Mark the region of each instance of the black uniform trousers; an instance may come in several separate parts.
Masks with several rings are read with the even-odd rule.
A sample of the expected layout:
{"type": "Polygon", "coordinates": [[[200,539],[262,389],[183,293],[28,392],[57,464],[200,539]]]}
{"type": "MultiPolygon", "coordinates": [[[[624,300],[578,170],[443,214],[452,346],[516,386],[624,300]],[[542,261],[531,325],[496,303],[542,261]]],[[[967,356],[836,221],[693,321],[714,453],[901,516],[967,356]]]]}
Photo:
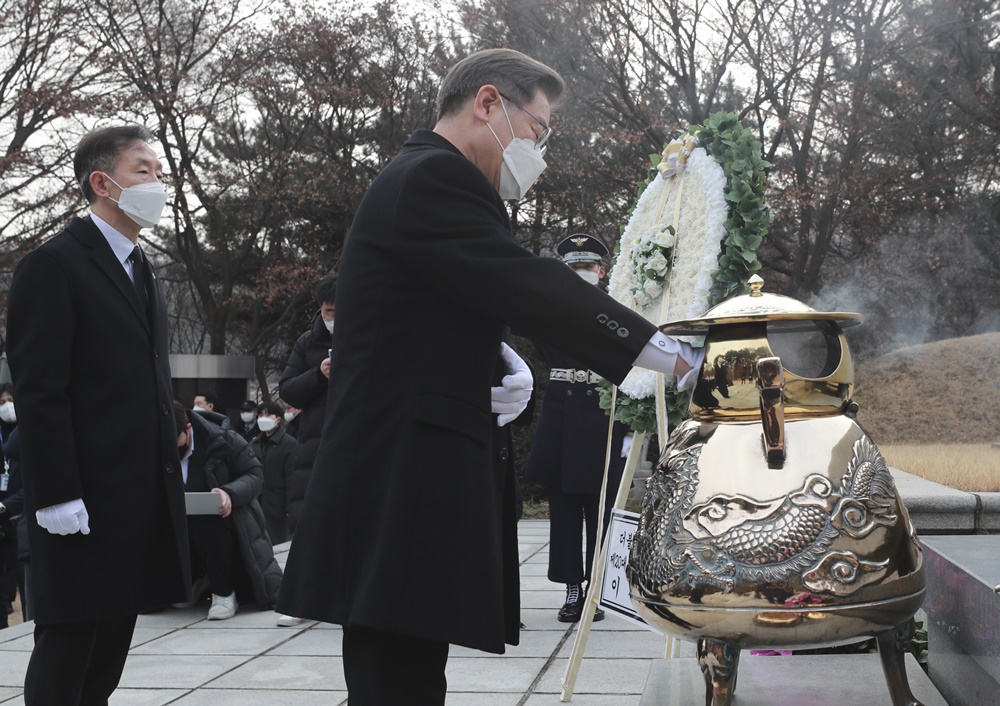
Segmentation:
{"type": "Polygon", "coordinates": [[[34,631],[34,646],[26,673],[24,699],[26,706],[107,706],[109,697],[118,685],[128,653],[137,617],[137,615],[87,621],[36,625],[34,631]]]}
{"type": "MultiPolygon", "coordinates": [[[[577,584],[590,580],[590,574],[596,549],[597,519],[599,511],[600,493],[566,493],[549,489],[548,494],[550,517],[550,543],[548,579],[554,583],[577,584]],[[585,523],[586,530],[586,546],[585,563],[581,563],[583,558],[581,543],[585,523]]],[[[609,524],[614,498],[612,497],[606,502],[602,538],[606,532],[609,524]]],[[[617,487],[607,492],[617,494],[617,487]]]]}
{"type": "Polygon", "coordinates": [[[343,627],[343,655],[344,671],[348,689],[350,706],[444,706],[447,689],[445,672],[449,648],[448,643],[401,635],[358,626],[348,627],[343,627]]]}

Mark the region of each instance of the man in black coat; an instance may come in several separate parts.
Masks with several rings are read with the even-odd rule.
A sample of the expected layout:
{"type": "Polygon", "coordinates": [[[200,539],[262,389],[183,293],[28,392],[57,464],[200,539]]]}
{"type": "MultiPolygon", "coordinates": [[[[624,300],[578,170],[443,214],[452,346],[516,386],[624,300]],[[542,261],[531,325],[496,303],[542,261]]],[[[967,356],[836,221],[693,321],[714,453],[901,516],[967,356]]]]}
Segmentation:
{"type": "Polygon", "coordinates": [[[35,644],[27,669],[24,696],[27,706],[105,703],[120,679],[138,612],[186,600],[190,584],[183,488],[179,466],[168,363],[166,306],[158,282],[137,244],[140,229],[156,224],[167,199],[161,183],[162,167],[149,143],[152,134],[137,125],[96,130],[83,138],[74,157],[75,175],[89,203],[91,215],[73,219],[67,229],[24,257],[15,270],[8,298],[8,356],[15,390],[32,567],[35,644]]]}
{"type": "Polygon", "coordinates": [[[685,373],[696,357],[678,358],[682,346],[658,333],[654,326],[582,280],[560,262],[532,255],[515,241],[503,199],[523,196],[544,165],[540,147],[551,133],[549,101],[560,97],[564,82],[553,70],[513,50],[492,50],[471,55],[451,70],[440,88],[435,131],[417,130],[391,164],[376,178],[357,211],[338,270],[337,317],[326,420],[302,515],[291,547],[277,611],[343,625],[344,666],[351,706],[402,704],[417,706],[444,704],[449,643],[501,654],[505,641],[517,644],[519,615],[505,610],[504,591],[516,586],[516,552],[505,551],[503,533],[508,468],[493,463],[491,383],[505,326],[560,344],[607,378],[620,381],[640,356],[656,360],[654,368],[685,373]]]}
{"type": "MultiPolygon", "coordinates": [[[[538,339],[533,342],[551,370],[525,471],[525,479],[547,488],[550,513],[549,581],[566,584],[566,599],[558,614],[560,622],[575,622],[580,619],[585,603],[586,590],[595,553],[600,499],[608,448],[609,417],[599,406],[599,376],[574,357],[538,339]],[[585,528],[586,546],[581,545],[585,528]]],[[[557,247],[557,252],[568,266],[590,284],[598,286],[605,273],[603,262],[610,252],[600,241],[586,234],[574,234],[563,240],[557,247]]],[[[618,421],[611,426],[610,459],[604,525],[606,529],[626,462],[622,452],[628,429],[618,421]]],[[[597,609],[594,621],[604,619],[603,611],[597,609]]]]}
{"type": "Polygon", "coordinates": [[[285,403],[299,409],[295,436],[298,446],[289,492],[288,519],[289,532],[295,533],[319,444],[325,416],[330,373],[330,352],[336,307],[337,278],[329,274],[316,284],[315,295],[319,309],[314,315],[309,327],[296,341],[279,382],[279,395],[285,403]]]}

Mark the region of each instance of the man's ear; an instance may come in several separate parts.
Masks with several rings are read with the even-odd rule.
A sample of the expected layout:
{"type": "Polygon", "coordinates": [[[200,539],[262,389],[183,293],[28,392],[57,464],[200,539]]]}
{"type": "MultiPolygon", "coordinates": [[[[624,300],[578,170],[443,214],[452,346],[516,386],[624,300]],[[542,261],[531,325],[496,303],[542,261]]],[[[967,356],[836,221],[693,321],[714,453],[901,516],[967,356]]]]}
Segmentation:
{"type": "Polygon", "coordinates": [[[599,273],[599,279],[603,279],[605,277],[606,273],[606,269],[602,264],[599,268],[598,275],[599,273]]]}
{"type": "Polygon", "coordinates": [[[473,113],[476,119],[488,123],[491,112],[495,109],[499,108],[500,102],[500,97],[499,90],[490,83],[481,87],[474,98],[473,107],[473,113]]]}
{"type": "Polygon", "coordinates": [[[105,198],[109,198],[110,196],[109,186],[111,183],[107,176],[101,172],[93,171],[89,176],[88,180],[91,187],[96,196],[105,198]]]}

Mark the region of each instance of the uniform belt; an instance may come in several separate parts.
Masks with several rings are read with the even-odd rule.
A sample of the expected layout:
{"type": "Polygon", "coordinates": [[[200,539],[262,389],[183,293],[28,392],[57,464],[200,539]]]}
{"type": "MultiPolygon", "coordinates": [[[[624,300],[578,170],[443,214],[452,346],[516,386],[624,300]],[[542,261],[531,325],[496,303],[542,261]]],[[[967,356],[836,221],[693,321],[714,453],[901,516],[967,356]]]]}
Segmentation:
{"type": "Polygon", "coordinates": [[[601,381],[602,377],[590,370],[564,369],[552,368],[550,375],[550,380],[570,382],[577,382],[595,384],[601,381]]]}

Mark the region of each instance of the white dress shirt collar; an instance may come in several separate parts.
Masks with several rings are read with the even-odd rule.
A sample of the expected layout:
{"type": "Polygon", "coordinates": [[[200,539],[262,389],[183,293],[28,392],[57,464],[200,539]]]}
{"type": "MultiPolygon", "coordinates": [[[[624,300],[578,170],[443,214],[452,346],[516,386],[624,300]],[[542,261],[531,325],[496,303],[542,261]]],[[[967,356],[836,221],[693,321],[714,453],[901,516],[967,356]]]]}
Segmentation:
{"type": "Polygon", "coordinates": [[[136,246],[131,240],[110,225],[96,214],[92,212],[91,219],[104,236],[115,255],[131,279],[132,277],[132,263],[128,259],[136,246]]]}

